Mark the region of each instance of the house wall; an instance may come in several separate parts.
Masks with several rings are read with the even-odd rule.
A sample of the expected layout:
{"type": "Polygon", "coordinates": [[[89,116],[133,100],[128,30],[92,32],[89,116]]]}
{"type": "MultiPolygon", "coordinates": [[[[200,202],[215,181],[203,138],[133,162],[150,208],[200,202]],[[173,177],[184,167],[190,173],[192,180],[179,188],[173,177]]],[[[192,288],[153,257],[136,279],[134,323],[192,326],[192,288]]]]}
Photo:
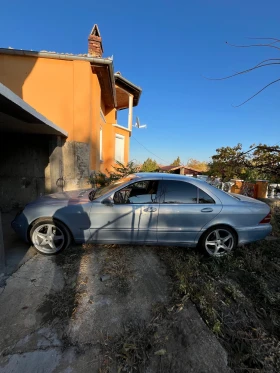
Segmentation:
{"type": "Polygon", "coordinates": [[[129,153],[130,133],[128,130],[117,127],[112,124],[117,124],[117,113],[116,109],[112,109],[107,111],[105,116],[106,120],[106,123],[103,123],[102,127],[103,129],[103,161],[100,166],[100,170],[105,173],[108,171],[112,171],[115,164],[115,138],[116,134],[120,134],[120,135],[124,136],[124,163],[126,164],[129,160],[129,153]]]}
{"type": "Polygon", "coordinates": [[[129,159],[129,132],[112,126],[116,121],[116,110],[107,108],[101,98],[101,90],[97,75],[92,72],[90,63],[86,61],[73,61],[0,54],[0,82],[10,89],[39,112],[54,123],[68,132],[67,140],[55,139],[50,143],[49,156],[49,162],[45,167],[45,192],[53,192],[59,189],[57,181],[62,177],[64,190],[88,187],[87,179],[91,170],[100,171],[111,170],[114,163],[115,147],[115,133],[125,136],[125,164],[129,159]],[[100,127],[103,127],[103,162],[100,162],[100,127]],[[103,122],[100,116],[100,107],[106,118],[106,123],[103,122]]]}

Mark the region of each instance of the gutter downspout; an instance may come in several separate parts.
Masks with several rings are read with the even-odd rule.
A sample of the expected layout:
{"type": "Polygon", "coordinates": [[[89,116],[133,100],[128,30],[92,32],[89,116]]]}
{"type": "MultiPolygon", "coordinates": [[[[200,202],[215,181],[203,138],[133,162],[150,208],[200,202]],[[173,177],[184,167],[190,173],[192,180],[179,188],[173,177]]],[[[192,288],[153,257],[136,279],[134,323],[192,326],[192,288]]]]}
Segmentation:
{"type": "Polygon", "coordinates": [[[113,63],[113,60],[108,58],[108,59],[85,56],[69,55],[65,54],[61,54],[49,52],[40,52],[21,50],[14,49],[0,48],[0,54],[13,55],[25,56],[34,57],[39,58],[37,57],[45,58],[56,59],[72,61],[75,60],[85,61],[89,62],[94,65],[107,65],[109,69],[110,78],[111,82],[113,96],[115,108],[117,105],[115,83],[113,63]]]}

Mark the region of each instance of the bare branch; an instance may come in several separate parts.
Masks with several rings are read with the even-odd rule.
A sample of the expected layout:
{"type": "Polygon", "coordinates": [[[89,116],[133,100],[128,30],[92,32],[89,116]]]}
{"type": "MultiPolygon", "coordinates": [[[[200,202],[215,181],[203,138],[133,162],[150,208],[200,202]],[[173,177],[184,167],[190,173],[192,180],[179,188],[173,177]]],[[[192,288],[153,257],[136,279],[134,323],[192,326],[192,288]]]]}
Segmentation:
{"type": "Polygon", "coordinates": [[[280,47],[277,47],[271,44],[257,44],[241,45],[237,45],[229,43],[226,40],[226,44],[233,47],[239,48],[243,48],[258,47],[266,47],[273,48],[279,50],[280,50],[280,47]]]}
{"type": "Polygon", "coordinates": [[[280,153],[280,149],[279,148],[275,146],[270,146],[260,145],[256,147],[261,150],[266,150],[270,152],[273,152],[280,153]]]}
{"type": "Polygon", "coordinates": [[[269,58],[271,59],[267,59],[262,61],[256,65],[254,66],[257,67],[258,67],[258,66],[263,64],[264,63],[268,61],[280,61],[280,58],[269,58]]]}
{"type": "Polygon", "coordinates": [[[274,42],[270,43],[270,45],[275,44],[279,42],[280,42],[280,39],[274,38],[269,38],[263,37],[259,38],[253,37],[246,37],[246,39],[253,40],[274,40],[274,42]]]}
{"type": "MultiPolygon", "coordinates": [[[[221,78],[208,78],[203,76],[205,79],[210,80],[215,80],[217,81],[226,80],[239,75],[245,74],[254,70],[257,69],[268,66],[273,65],[280,65],[280,62],[270,62],[270,63],[260,65],[260,64],[257,65],[253,67],[246,70],[240,71],[228,76],[221,78]]],[[[276,59],[278,60],[280,61],[280,59],[276,59]]]]}
{"type": "Polygon", "coordinates": [[[267,88],[272,85],[280,81],[280,78],[276,80],[271,82],[262,88],[262,89],[257,92],[252,96],[240,104],[235,106],[236,105],[231,105],[234,107],[239,107],[243,105],[255,97],[267,88]]]}

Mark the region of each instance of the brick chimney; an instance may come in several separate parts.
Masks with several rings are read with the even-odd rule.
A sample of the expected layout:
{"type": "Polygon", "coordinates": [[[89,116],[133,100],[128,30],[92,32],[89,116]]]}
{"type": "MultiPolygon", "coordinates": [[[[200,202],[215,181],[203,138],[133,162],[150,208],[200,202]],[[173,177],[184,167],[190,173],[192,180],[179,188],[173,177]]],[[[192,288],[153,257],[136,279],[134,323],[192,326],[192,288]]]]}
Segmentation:
{"type": "Polygon", "coordinates": [[[97,24],[96,23],[93,27],[91,32],[88,38],[88,54],[89,56],[98,57],[102,57],[103,52],[102,41],[102,40],[99,29],[97,24]]]}

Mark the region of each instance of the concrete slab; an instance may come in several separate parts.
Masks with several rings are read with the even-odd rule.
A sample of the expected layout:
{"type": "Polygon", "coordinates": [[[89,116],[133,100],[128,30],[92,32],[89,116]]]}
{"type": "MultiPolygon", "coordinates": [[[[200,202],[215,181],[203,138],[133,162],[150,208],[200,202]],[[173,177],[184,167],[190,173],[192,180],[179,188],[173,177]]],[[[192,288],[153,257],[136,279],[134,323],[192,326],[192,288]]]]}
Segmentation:
{"type": "Polygon", "coordinates": [[[4,244],[6,260],[6,266],[5,275],[10,275],[16,271],[19,267],[32,258],[36,254],[36,250],[34,248],[22,241],[13,230],[11,227],[11,223],[14,218],[16,214],[17,210],[13,210],[9,212],[2,213],[2,221],[4,244]]]}

